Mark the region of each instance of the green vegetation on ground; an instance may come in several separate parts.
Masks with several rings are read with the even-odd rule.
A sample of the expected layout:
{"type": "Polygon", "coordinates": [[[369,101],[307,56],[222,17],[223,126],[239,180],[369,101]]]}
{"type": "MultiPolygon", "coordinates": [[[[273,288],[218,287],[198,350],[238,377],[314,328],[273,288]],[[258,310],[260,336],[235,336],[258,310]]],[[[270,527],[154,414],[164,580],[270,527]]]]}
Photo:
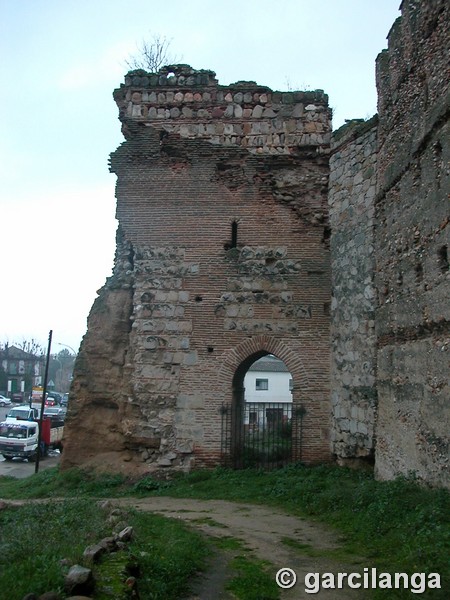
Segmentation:
{"type": "MultiPolygon", "coordinates": [[[[0,591],[8,590],[8,600],[20,600],[31,591],[37,595],[52,590],[63,594],[64,576],[71,564],[83,564],[82,554],[85,548],[112,534],[112,526],[107,519],[108,513],[91,499],[71,499],[60,502],[30,503],[15,507],[9,507],[0,511],[0,591]]],[[[127,546],[124,558],[118,557],[115,561],[132,562],[139,570],[139,591],[141,599],[162,600],[176,600],[188,591],[187,585],[192,577],[204,564],[208,546],[202,536],[189,528],[182,522],[149,513],[128,510],[119,517],[125,523],[133,527],[134,533],[131,543],[127,546]]],[[[99,577],[107,575],[109,588],[112,584],[119,585],[109,571],[106,561],[95,568],[99,577]]]]}
{"type": "Polygon", "coordinates": [[[227,585],[227,589],[231,591],[238,598],[244,600],[278,600],[280,594],[280,590],[276,584],[274,577],[269,571],[270,563],[265,561],[257,560],[245,554],[239,554],[230,561],[230,566],[236,573],[227,585]]]}
{"type": "MultiPolygon", "coordinates": [[[[290,513],[326,523],[342,533],[343,553],[364,557],[367,567],[375,567],[390,573],[438,572],[441,576],[442,589],[419,595],[423,598],[447,599],[450,586],[450,497],[448,490],[425,488],[413,480],[399,479],[389,482],[376,482],[370,472],[354,471],[333,466],[307,467],[300,465],[291,465],[280,470],[265,472],[258,470],[231,471],[226,469],[202,470],[165,480],[148,477],[132,482],[120,476],[99,476],[76,470],[60,472],[56,469],[49,469],[24,480],[0,479],[0,497],[7,498],[93,497],[148,496],[154,495],[206,499],[220,499],[269,505],[290,513]]],[[[379,590],[374,593],[377,598],[405,598],[410,595],[410,591],[379,590]]],[[[307,549],[297,548],[307,553],[307,549]]]]}

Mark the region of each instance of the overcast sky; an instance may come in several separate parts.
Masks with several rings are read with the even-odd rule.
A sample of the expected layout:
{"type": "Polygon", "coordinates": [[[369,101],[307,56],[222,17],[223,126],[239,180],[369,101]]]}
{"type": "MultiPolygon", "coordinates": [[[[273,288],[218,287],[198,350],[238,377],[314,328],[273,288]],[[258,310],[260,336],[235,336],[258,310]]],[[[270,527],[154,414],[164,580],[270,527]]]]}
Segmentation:
{"type": "Polygon", "coordinates": [[[376,112],[375,57],[387,45],[386,37],[399,12],[400,0],[230,0],[221,3],[204,0],[0,0],[0,76],[3,90],[0,99],[0,164],[1,282],[0,343],[35,339],[46,349],[49,330],[53,330],[53,353],[61,350],[64,343],[77,351],[86,329],[86,319],[98,291],[112,271],[115,247],[115,176],[108,171],[108,156],[123,141],[112,91],[121,84],[127,70],[125,61],[143,39],[159,33],[171,40],[171,52],[193,68],[215,70],[220,84],[227,85],[239,80],[253,80],[274,89],[324,89],[334,112],[333,125],[336,130],[348,118],[368,118],[376,112]]]}

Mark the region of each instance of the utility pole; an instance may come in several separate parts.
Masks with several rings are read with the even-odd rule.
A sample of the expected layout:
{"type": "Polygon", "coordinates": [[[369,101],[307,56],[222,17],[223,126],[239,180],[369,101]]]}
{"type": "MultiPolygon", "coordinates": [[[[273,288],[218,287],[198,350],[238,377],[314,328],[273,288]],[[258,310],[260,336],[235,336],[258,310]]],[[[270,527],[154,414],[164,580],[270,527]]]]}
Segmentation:
{"type": "Polygon", "coordinates": [[[52,330],[50,330],[49,334],[47,354],[45,372],[44,377],[43,392],[40,411],[39,420],[38,444],[36,457],[35,468],[35,473],[37,473],[39,469],[39,465],[41,450],[42,430],[42,426],[45,404],[47,385],[49,364],[51,347],[52,337],[52,330]]]}

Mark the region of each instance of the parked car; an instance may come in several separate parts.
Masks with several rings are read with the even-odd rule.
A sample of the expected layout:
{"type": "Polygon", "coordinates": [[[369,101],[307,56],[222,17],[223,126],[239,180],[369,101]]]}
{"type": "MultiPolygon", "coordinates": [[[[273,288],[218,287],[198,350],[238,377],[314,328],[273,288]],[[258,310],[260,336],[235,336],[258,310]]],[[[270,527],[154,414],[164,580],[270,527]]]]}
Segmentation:
{"type": "Polygon", "coordinates": [[[28,405],[20,405],[10,409],[6,416],[6,420],[34,420],[39,418],[40,410],[36,408],[32,407],[28,405]]]}
{"type": "Polygon", "coordinates": [[[48,406],[50,407],[45,407],[44,412],[44,417],[46,417],[50,418],[52,422],[59,421],[64,421],[66,414],[67,411],[63,408],[62,408],[55,406],[48,406]]]}
{"type": "Polygon", "coordinates": [[[49,399],[51,398],[55,400],[56,402],[56,404],[61,404],[61,403],[63,396],[63,395],[57,392],[55,392],[51,391],[53,392],[48,392],[47,398],[49,399]]]}
{"type": "Polygon", "coordinates": [[[11,405],[11,400],[8,398],[2,395],[0,395],[0,406],[7,406],[11,405]]]}

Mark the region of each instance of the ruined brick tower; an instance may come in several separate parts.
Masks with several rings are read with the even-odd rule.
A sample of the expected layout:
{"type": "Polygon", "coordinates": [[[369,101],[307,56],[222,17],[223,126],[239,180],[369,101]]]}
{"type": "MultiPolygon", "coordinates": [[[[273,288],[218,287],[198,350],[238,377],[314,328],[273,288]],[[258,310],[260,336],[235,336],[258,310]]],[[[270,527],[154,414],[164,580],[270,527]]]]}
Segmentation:
{"type": "Polygon", "coordinates": [[[401,13],[388,35],[388,47],[377,58],[378,115],[367,121],[352,121],[331,135],[327,98],[322,91],[280,93],[247,81],[220,87],[212,71],[196,71],[185,64],[169,67],[156,74],[131,72],[115,95],[126,140],[112,156],[111,169],[117,176],[117,248],[114,272],[94,304],[76,366],[62,467],[91,464],[115,470],[187,469],[223,461],[223,407],[242,405],[244,373],[256,359],[271,353],[282,359],[293,377],[293,414],[303,414],[299,430],[292,430],[292,459],[310,463],[334,459],[341,464],[369,461],[380,479],[412,474],[433,485],[450,487],[449,303],[450,81],[448,75],[450,4],[445,0],[402,0],[401,13]]]}
{"type": "Polygon", "coordinates": [[[227,87],[219,85],[212,71],[197,71],[186,65],[174,65],[152,75],[139,70],[128,74],[123,85],[114,92],[126,141],[111,155],[111,169],[117,176],[117,216],[119,223],[114,273],[93,306],[77,366],[72,394],[76,399],[63,459],[63,465],[96,463],[114,468],[150,470],[220,464],[222,457],[221,406],[242,402],[244,373],[253,361],[270,352],[284,361],[293,378],[293,406],[304,411],[301,442],[294,443],[294,456],[310,463],[329,460],[330,387],[329,382],[329,312],[330,284],[327,213],[328,156],[331,124],[326,95],[322,91],[278,93],[252,82],[238,82],[227,87]],[[76,423],[77,435],[70,428],[76,423]]]}

